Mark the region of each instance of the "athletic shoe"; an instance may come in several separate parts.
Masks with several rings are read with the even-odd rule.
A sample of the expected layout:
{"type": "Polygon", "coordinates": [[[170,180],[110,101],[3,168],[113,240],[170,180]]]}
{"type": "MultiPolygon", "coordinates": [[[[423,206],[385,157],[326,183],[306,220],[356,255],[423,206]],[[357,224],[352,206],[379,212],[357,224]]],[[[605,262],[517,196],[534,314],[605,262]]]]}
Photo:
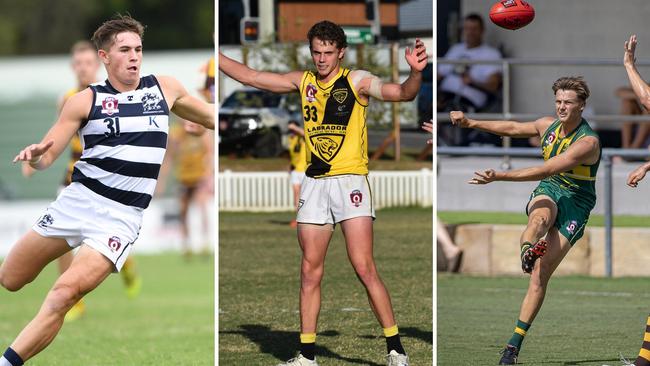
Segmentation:
{"type": "Polygon", "coordinates": [[[500,360],[499,365],[512,365],[517,364],[518,353],[519,351],[517,347],[508,344],[501,352],[502,356],[500,360]]]}
{"type": "Polygon", "coordinates": [[[397,353],[395,350],[391,350],[389,354],[386,356],[387,362],[387,366],[409,366],[409,360],[407,355],[397,353]]]}
{"type": "Polygon", "coordinates": [[[76,320],[80,318],[85,312],[85,305],[83,299],[81,299],[75,304],[70,309],[66,314],[64,318],[65,323],[66,322],[71,322],[76,320]]]}
{"type": "Polygon", "coordinates": [[[521,253],[522,269],[524,272],[529,274],[532,273],[536,260],[541,257],[546,253],[547,249],[547,241],[540,239],[538,242],[531,246],[524,246],[521,248],[522,252],[521,253]]]}
{"type": "Polygon", "coordinates": [[[128,298],[132,299],[136,297],[140,294],[142,285],[142,280],[140,276],[136,276],[128,285],[125,285],[125,290],[128,298]]]}
{"type": "Polygon", "coordinates": [[[318,366],[318,364],[315,359],[313,361],[306,358],[300,354],[298,354],[298,356],[289,360],[285,363],[278,364],[277,366],[318,366]]]}

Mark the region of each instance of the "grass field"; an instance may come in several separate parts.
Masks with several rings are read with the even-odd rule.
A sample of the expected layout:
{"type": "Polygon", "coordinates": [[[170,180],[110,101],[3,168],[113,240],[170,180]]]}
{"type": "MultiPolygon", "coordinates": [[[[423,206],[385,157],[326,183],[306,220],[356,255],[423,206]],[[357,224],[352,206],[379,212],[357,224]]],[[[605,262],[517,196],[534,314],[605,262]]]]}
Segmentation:
{"type": "MultiPolygon", "coordinates": [[[[76,322],[66,323],[56,339],[47,349],[27,363],[32,366],[153,365],[214,365],[214,263],[211,258],[197,259],[187,263],[178,253],[152,256],[135,256],[136,264],[143,278],[143,287],[140,296],[131,300],[126,297],[120,275],[111,275],[101,286],[86,297],[87,313],[76,322]]],[[[56,277],[56,266],[51,263],[35,282],[16,293],[10,293],[3,289],[0,293],[0,347],[4,350],[28,321],[33,317],[56,277]]]]}
{"type": "MultiPolygon", "coordinates": [[[[290,213],[258,214],[221,212],[220,216],[219,297],[219,365],[274,365],[294,356],[298,346],[299,317],[298,308],[300,253],[295,232],[287,224],[294,215],[290,213]]],[[[380,273],[391,294],[403,343],[415,366],[432,364],[432,209],[409,208],[384,210],[378,212],[375,224],[375,256],[380,273]]],[[[341,231],[337,229],[329,249],[322,291],[322,303],[317,344],[317,358],[320,365],[385,365],[385,345],[381,329],[369,308],[365,291],[356,278],[347,258],[341,231]]]]}
{"type": "MultiPolygon", "coordinates": [[[[527,222],[527,217],[523,211],[519,213],[489,212],[480,212],[458,211],[456,212],[438,212],[437,215],[445,224],[462,224],[479,223],[502,224],[518,224],[525,225],[527,222]]],[[[646,227],[650,226],[650,217],[644,216],[621,215],[613,217],[613,223],[614,227],[646,227]]],[[[604,226],[604,215],[591,215],[588,223],[588,227],[600,227],[604,226]]]]}
{"type": "MultiPolygon", "coordinates": [[[[628,358],[635,359],[642,341],[647,316],[650,311],[650,286],[647,278],[628,278],[612,279],[577,277],[559,277],[551,280],[545,303],[529,331],[523,344],[519,362],[526,365],[620,365],[619,353],[628,358]]],[[[499,353],[512,334],[520,305],[527,287],[527,279],[512,277],[472,277],[460,275],[448,275],[439,273],[437,283],[437,365],[497,365],[500,357],[499,353]]]]}

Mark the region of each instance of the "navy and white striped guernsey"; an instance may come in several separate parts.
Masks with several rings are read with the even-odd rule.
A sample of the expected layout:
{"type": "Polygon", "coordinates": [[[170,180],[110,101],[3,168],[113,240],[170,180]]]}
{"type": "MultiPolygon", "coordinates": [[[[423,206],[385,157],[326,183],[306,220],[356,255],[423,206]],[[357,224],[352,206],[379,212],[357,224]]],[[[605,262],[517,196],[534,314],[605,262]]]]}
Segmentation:
{"type": "Polygon", "coordinates": [[[72,176],[72,182],[80,183],[97,194],[124,205],[145,209],[151,201],[167,145],[169,110],[158,81],[153,75],[142,77],[136,90],[125,92],[119,92],[107,81],[90,85],[93,92],[93,103],[87,120],[82,125],[79,131],[83,148],[83,152],[79,161],[75,164],[72,176]]]}

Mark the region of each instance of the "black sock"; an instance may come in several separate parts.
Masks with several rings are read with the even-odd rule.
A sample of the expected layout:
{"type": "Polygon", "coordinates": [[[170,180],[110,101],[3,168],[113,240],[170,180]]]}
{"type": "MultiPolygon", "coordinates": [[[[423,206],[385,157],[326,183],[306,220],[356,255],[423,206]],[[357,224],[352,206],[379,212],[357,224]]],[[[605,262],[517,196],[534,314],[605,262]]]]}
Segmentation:
{"type": "Polygon", "coordinates": [[[406,354],[406,353],[401,343],[400,337],[398,333],[396,335],[384,338],[386,339],[387,349],[387,353],[390,353],[391,350],[395,350],[397,353],[402,354],[406,354]]]}
{"type": "Polygon", "coordinates": [[[21,357],[10,347],[9,346],[5,352],[4,351],[3,357],[8,361],[14,366],[22,366],[24,363],[21,357]]]}
{"type": "Polygon", "coordinates": [[[315,358],[315,343],[300,343],[300,354],[304,357],[308,359],[313,361],[315,358]]]}

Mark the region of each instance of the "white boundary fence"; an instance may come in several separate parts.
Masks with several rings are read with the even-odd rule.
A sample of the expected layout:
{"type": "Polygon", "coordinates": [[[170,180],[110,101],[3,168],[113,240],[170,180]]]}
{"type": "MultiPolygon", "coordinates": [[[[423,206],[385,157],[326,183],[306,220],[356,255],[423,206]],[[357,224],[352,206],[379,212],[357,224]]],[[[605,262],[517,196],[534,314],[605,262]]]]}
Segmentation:
{"type": "MultiPolygon", "coordinates": [[[[291,211],[294,207],[288,172],[234,172],[227,170],[218,174],[218,194],[220,211],[291,211]]],[[[369,176],[374,204],[376,208],[407,206],[431,206],[433,202],[433,171],[429,169],[424,169],[417,171],[371,171],[369,176]]]]}

